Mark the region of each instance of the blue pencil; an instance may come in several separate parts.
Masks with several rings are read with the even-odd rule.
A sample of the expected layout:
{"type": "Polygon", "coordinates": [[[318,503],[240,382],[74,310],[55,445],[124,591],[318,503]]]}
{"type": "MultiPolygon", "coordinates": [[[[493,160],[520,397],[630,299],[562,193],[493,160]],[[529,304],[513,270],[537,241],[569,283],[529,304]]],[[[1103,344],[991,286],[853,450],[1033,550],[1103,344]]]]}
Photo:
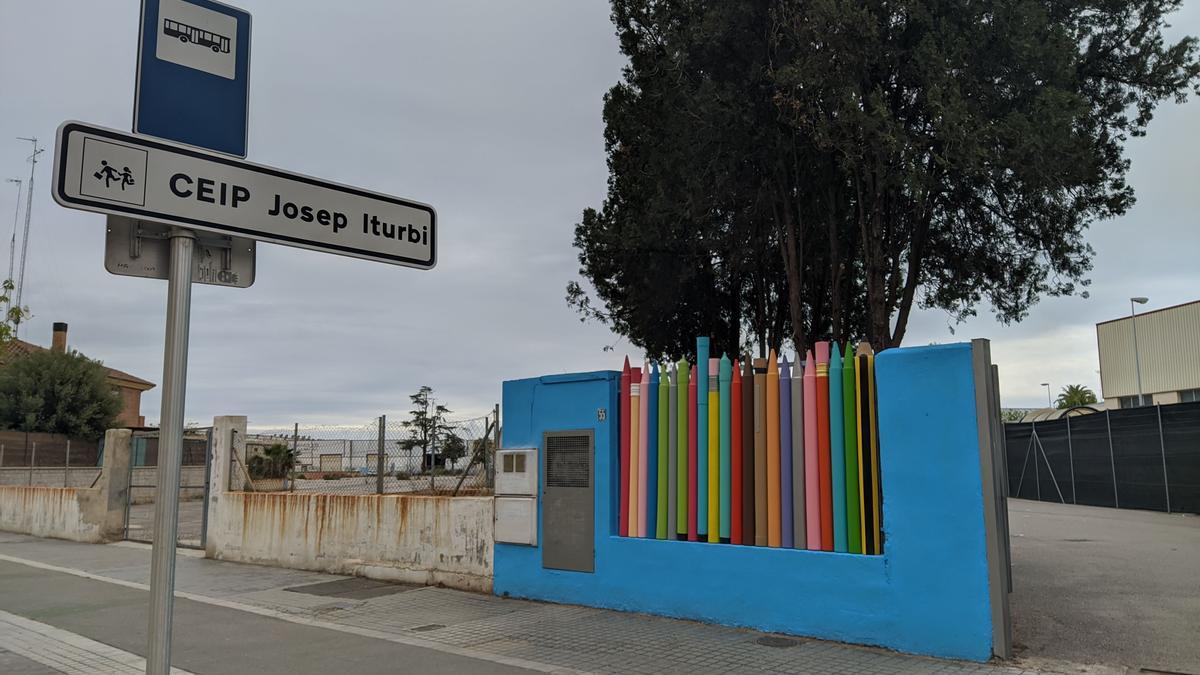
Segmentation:
{"type": "Polygon", "coordinates": [[[831,470],[833,513],[833,540],[835,552],[848,552],[845,475],[845,453],[835,451],[839,448],[844,448],[842,361],[836,342],[832,345],[829,369],[829,406],[830,424],[831,470]]]}

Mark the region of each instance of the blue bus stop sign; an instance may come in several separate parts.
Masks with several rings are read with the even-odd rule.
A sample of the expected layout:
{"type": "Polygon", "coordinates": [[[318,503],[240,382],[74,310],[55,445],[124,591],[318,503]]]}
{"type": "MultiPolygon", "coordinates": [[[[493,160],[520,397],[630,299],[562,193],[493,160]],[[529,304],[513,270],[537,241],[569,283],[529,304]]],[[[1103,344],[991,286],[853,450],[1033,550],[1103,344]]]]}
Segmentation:
{"type": "Polygon", "coordinates": [[[251,17],[248,12],[213,0],[142,0],[133,131],[245,158],[247,151],[251,17]]]}

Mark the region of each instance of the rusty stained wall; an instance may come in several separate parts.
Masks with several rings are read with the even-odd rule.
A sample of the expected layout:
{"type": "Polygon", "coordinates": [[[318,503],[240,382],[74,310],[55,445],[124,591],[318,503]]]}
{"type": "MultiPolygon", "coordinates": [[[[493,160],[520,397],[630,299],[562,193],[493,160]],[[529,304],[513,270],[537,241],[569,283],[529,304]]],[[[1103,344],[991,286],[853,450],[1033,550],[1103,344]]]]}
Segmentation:
{"type": "Polygon", "coordinates": [[[104,510],[99,489],[50,487],[2,486],[0,490],[0,530],[84,542],[100,542],[104,540],[102,525],[104,510]]]}
{"type": "Polygon", "coordinates": [[[493,558],[493,498],[401,495],[341,495],[231,492],[221,494],[209,526],[209,557],[431,585],[435,584],[489,593],[492,588],[493,558]]]}

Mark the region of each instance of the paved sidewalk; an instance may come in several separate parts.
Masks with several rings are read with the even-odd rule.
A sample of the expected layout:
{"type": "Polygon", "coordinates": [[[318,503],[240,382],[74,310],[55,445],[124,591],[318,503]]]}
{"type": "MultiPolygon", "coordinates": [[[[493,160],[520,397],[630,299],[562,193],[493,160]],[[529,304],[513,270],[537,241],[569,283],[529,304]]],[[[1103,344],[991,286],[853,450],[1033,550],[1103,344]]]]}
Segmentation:
{"type": "MultiPolygon", "coordinates": [[[[756,631],[581,607],[522,601],[431,587],[401,586],[315,573],[214,561],[182,554],[177,571],[177,624],[198,604],[324,629],[337,639],[374,638],[484,661],[495,659],[506,664],[546,672],[675,672],[888,673],[1021,673],[1026,671],[994,665],[943,661],[816,640],[770,636],[756,631]]],[[[93,546],[0,533],[0,570],[17,559],[31,561],[46,573],[84,575],[80,581],[95,585],[124,584],[128,589],[143,588],[149,577],[149,549],[123,545],[93,546]]],[[[272,641],[264,648],[284,652],[295,648],[288,642],[272,641]]],[[[191,636],[176,629],[176,654],[191,636]]]]}

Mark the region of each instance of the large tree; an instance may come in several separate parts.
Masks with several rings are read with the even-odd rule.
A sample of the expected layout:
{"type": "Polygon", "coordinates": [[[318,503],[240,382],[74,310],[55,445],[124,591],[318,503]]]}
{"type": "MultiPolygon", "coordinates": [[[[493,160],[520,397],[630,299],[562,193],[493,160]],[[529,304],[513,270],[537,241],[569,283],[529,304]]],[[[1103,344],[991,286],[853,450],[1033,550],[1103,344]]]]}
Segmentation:
{"type": "MultiPolygon", "coordinates": [[[[1124,213],[1133,202],[1122,146],[1129,136],[1142,134],[1162,100],[1182,100],[1200,73],[1195,40],[1164,41],[1164,17],[1179,7],[1179,0],[1075,2],[1070,1],[796,0],[744,3],[673,0],[613,0],[613,18],[629,65],[605,102],[610,174],[608,197],[601,211],[587,212],[575,233],[584,275],[605,306],[591,307],[581,287],[573,287],[573,300],[652,353],[686,351],[691,333],[727,334],[782,305],[793,343],[802,349],[813,339],[866,337],[882,349],[900,344],[915,306],[935,307],[966,318],[985,300],[1002,321],[1019,320],[1041,296],[1073,294],[1086,284],[1092,255],[1083,235],[1090,222],[1124,213]]],[[[754,337],[777,347],[781,331],[763,330],[754,337]]]]}
{"type": "MultiPolygon", "coordinates": [[[[899,345],[915,304],[944,309],[959,317],[969,316],[984,299],[1001,321],[1020,320],[1041,295],[1069,295],[1086,283],[1092,255],[1083,235],[1090,222],[1123,214],[1134,201],[1122,148],[1127,136],[1143,134],[1157,104],[1165,99],[1182,100],[1200,72],[1192,37],[1167,45],[1162,35],[1165,15],[1179,7],[1179,0],[945,2],[930,0],[781,0],[776,6],[772,44],[780,110],[799,132],[835,161],[844,176],[845,228],[863,241],[860,260],[868,307],[867,336],[880,347],[899,345]]],[[[797,218],[815,218],[822,214],[798,213],[797,218]]]]}
{"type": "Polygon", "coordinates": [[[734,353],[750,342],[776,347],[788,334],[791,317],[787,310],[781,258],[775,255],[778,236],[765,214],[770,202],[763,199],[762,164],[746,150],[772,142],[781,127],[759,123],[776,116],[765,81],[766,11],[739,11],[740,3],[729,3],[730,15],[717,21],[705,17],[714,11],[692,2],[614,2],[614,17],[623,53],[630,59],[622,81],[607,94],[604,107],[605,137],[610,175],[607,198],[600,210],[587,210],[575,231],[581,271],[604,306],[596,308],[578,283],[569,285],[568,300],[588,317],[604,321],[651,354],[675,357],[691,353],[695,334],[712,335],[715,348],[734,353]],[[758,36],[758,52],[740,45],[747,36],[758,36]],[[747,90],[760,85],[751,100],[747,90]]]}
{"type": "Polygon", "coordinates": [[[120,397],[107,380],[107,375],[102,365],[76,352],[58,352],[50,350],[38,350],[28,353],[10,352],[9,360],[0,367],[0,427],[30,432],[56,433],[87,440],[98,439],[113,424],[121,408],[120,397]]]}

